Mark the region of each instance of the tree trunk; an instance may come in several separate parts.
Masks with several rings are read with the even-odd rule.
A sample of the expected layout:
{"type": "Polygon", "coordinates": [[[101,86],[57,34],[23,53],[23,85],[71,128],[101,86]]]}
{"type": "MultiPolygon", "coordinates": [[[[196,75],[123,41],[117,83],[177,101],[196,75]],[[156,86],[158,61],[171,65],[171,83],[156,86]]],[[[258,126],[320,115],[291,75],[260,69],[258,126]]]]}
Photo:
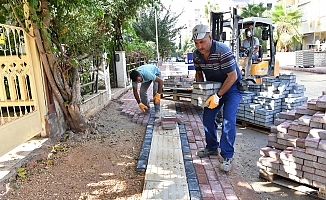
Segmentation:
{"type": "Polygon", "coordinates": [[[40,30],[35,22],[32,23],[34,34],[36,38],[36,42],[41,58],[43,65],[44,70],[50,86],[60,106],[71,129],[75,132],[84,132],[88,126],[85,118],[81,112],[79,105],[80,103],[80,85],[78,71],[75,67],[70,67],[70,71],[68,70],[67,74],[72,74],[72,88],[67,87],[63,87],[63,81],[70,82],[64,79],[70,76],[64,76],[60,70],[61,74],[62,82],[58,79],[54,79],[54,73],[56,73],[59,62],[54,55],[51,50],[51,44],[44,31],[46,27],[50,27],[50,18],[48,4],[47,0],[42,0],[42,15],[43,29],[40,30]],[[65,92],[66,95],[62,95],[60,91],[65,92]],[[68,89],[69,91],[65,91],[68,89]]]}

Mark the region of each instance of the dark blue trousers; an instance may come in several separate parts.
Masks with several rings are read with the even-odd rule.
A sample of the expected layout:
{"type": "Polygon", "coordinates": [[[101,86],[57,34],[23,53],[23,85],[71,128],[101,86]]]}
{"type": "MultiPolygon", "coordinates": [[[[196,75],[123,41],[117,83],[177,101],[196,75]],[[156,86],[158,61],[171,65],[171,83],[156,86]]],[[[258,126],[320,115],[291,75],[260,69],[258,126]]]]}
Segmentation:
{"type": "Polygon", "coordinates": [[[242,97],[242,92],[238,90],[235,83],[228,91],[228,92],[223,95],[219,102],[219,104],[216,108],[212,109],[205,107],[203,114],[203,122],[206,140],[206,149],[211,150],[216,150],[219,146],[221,150],[220,154],[224,158],[232,158],[234,154],[234,144],[236,136],[236,115],[238,108],[240,102],[242,97]],[[222,132],[221,136],[220,141],[218,141],[217,132],[216,117],[222,106],[224,106],[222,111],[223,113],[222,132]]]}

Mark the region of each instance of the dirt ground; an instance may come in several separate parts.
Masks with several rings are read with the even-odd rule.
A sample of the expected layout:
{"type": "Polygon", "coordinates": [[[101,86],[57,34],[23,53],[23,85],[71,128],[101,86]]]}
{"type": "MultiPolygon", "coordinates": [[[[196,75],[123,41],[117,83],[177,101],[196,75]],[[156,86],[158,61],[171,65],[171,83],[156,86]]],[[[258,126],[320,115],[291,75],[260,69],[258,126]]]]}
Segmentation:
{"type": "MultiPolygon", "coordinates": [[[[137,161],[145,134],[146,127],[132,122],[130,118],[120,114],[119,108],[121,104],[113,100],[108,106],[89,119],[95,125],[94,134],[82,135],[70,133],[65,141],[53,143],[38,157],[28,163],[22,170],[17,177],[20,181],[15,178],[9,179],[6,186],[10,189],[5,195],[0,195],[0,199],[12,200],[25,199],[66,199],[90,200],[93,199],[140,199],[142,193],[144,178],[144,174],[136,172],[137,161]]],[[[243,181],[247,182],[257,195],[259,199],[313,199],[294,191],[266,181],[258,177],[257,161],[260,156],[259,149],[266,146],[267,142],[267,134],[240,127],[238,127],[237,136],[235,147],[235,156],[233,174],[229,174],[236,192],[237,184],[243,181]],[[240,176],[242,180],[238,180],[240,176]]],[[[61,140],[66,139],[65,135],[61,140]]]]}
{"type": "Polygon", "coordinates": [[[59,199],[86,199],[140,199],[142,192],[144,175],[135,171],[137,165],[137,161],[145,134],[146,127],[132,122],[130,118],[120,114],[119,108],[122,104],[112,101],[109,105],[98,113],[90,118],[91,122],[96,123],[95,128],[98,134],[80,135],[70,133],[68,139],[64,142],[54,144],[48,148],[48,152],[43,154],[43,156],[29,162],[24,168],[26,173],[22,181],[13,179],[9,181],[9,192],[3,196],[0,195],[0,199],[59,199]]]}

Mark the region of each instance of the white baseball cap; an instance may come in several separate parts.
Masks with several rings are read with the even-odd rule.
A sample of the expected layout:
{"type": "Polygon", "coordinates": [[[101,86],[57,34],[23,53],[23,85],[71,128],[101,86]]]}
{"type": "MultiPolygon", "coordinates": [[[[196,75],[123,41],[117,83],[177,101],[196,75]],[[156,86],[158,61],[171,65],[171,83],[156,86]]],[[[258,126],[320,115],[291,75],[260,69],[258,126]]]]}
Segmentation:
{"type": "Polygon", "coordinates": [[[207,34],[205,33],[210,33],[210,27],[207,25],[203,24],[199,24],[195,26],[192,31],[192,40],[201,39],[207,34]]]}

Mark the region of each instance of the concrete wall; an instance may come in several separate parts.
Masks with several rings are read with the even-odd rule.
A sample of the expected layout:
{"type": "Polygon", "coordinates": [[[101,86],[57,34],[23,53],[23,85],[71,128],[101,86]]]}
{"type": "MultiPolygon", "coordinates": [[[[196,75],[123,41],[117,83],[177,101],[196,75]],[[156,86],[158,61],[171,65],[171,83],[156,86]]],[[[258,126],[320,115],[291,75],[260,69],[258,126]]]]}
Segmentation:
{"type": "Polygon", "coordinates": [[[82,112],[87,116],[95,114],[97,112],[102,109],[107,105],[108,105],[111,99],[111,98],[108,93],[108,90],[99,90],[97,94],[90,95],[84,96],[84,100],[82,104],[80,106],[82,112]]]}
{"type": "Polygon", "coordinates": [[[275,56],[275,58],[279,61],[279,65],[280,67],[285,66],[294,66],[295,64],[296,59],[295,54],[295,52],[277,52],[275,56]]]}
{"type": "Polygon", "coordinates": [[[326,52],[315,52],[314,55],[314,62],[315,66],[319,67],[323,66],[321,67],[326,67],[326,52]]]}
{"type": "MultiPolygon", "coordinates": [[[[279,60],[280,65],[278,66],[295,66],[296,62],[296,53],[294,52],[277,52],[276,55],[276,59],[279,60]]],[[[326,52],[314,52],[314,63],[316,67],[326,67],[326,52]]]]}

